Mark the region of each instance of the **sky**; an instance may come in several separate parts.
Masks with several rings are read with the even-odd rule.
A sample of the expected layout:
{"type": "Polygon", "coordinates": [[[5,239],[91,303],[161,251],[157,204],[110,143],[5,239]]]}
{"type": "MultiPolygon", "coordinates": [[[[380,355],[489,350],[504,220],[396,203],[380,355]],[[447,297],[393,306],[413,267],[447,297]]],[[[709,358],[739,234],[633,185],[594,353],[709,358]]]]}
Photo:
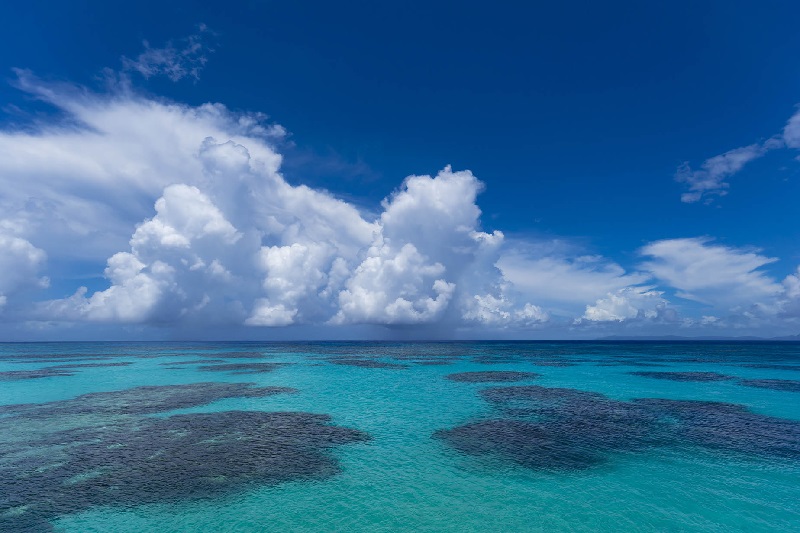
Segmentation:
{"type": "Polygon", "coordinates": [[[791,1],[612,2],[401,2],[98,2],[34,2],[3,6],[0,18],[0,340],[227,339],[270,340],[369,339],[592,339],[612,335],[775,336],[800,335],[800,34],[794,29],[800,6],[791,1]]]}

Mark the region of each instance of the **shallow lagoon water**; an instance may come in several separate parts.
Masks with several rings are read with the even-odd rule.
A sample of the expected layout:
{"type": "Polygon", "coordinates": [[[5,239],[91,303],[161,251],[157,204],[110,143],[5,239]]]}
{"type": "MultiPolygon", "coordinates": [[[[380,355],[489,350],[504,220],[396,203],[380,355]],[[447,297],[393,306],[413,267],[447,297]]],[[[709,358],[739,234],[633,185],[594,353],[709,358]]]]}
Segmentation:
{"type": "Polygon", "coordinates": [[[6,377],[0,388],[0,474],[12,480],[1,497],[3,531],[315,531],[788,531],[800,528],[800,394],[787,384],[800,381],[800,345],[767,343],[192,343],[46,343],[0,345],[0,370],[6,377]],[[199,477],[174,474],[188,469],[199,477]]]}

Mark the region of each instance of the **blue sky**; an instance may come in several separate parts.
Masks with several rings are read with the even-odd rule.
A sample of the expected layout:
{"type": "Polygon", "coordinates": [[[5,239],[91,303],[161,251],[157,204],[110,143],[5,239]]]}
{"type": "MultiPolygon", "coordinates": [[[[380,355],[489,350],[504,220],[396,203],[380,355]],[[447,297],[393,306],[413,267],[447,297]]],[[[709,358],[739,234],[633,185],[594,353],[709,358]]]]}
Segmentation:
{"type": "Polygon", "coordinates": [[[1,232],[0,335],[9,340],[36,338],[180,338],[201,336],[247,338],[591,338],[607,335],[783,335],[800,333],[798,221],[800,124],[800,37],[793,27],[800,8],[792,2],[565,3],[536,5],[436,2],[394,4],[245,2],[235,5],[143,2],[122,4],[85,1],[71,4],[33,2],[6,7],[0,21],[0,104],[1,232]]]}

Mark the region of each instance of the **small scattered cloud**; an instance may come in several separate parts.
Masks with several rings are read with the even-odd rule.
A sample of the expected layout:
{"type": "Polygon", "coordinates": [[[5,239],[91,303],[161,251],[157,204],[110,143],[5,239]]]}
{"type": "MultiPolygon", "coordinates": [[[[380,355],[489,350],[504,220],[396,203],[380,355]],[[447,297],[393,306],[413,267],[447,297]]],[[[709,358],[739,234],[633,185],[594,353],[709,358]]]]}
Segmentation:
{"type": "Polygon", "coordinates": [[[550,318],[548,313],[539,306],[528,303],[521,307],[517,307],[512,301],[506,298],[501,294],[499,297],[491,294],[474,295],[471,300],[464,308],[462,318],[469,323],[496,328],[532,328],[548,322],[550,318]]]}
{"type": "Polygon", "coordinates": [[[778,144],[774,139],[761,144],[759,143],[734,149],[706,160],[699,170],[692,169],[687,161],[679,167],[675,177],[676,181],[687,184],[689,191],[681,195],[681,201],[685,203],[693,203],[703,200],[707,203],[711,203],[714,196],[725,196],[730,185],[724,180],[737,173],[749,162],[761,157],[778,144]]]}
{"type": "Polygon", "coordinates": [[[782,132],[769,138],[765,141],[733,149],[704,161],[699,169],[695,170],[686,162],[679,166],[675,176],[676,181],[684,183],[688,186],[688,191],[681,195],[681,201],[685,203],[694,203],[702,201],[706,204],[710,204],[714,201],[715,197],[724,196],[728,193],[729,184],[726,180],[742,170],[746,164],[763,156],[773,150],[784,148],[800,149],[800,111],[797,111],[788,121],[782,132]]]}
{"type": "Polygon", "coordinates": [[[800,110],[798,110],[789,120],[784,128],[782,135],[785,143],[789,148],[800,149],[800,110]]]}
{"type": "Polygon", "coordinates": [[[205,24],[199,24],[197,33],[181,39],[167,41],[163,47],[152,47],[148,41],[143,41],[144,50],[134,59],[122,56],[123,72],[135,72],[147,79],[157,76],[164,76],[174,82],[187,78],[199,81],[200,73],[208,61],[208,56],[213,50],[207,43],[208,37],[213,34],[205,24]]]}
{"type": "Polygon", "coordinates": [[[621,322],[632,319],[657,319],[669,303],[662,296],[664,292],[653,290],[655,287],[628,287],[609,294],[604,298],[598,299],[594,305],[587,305],[584,314],[578,322],[584,320],[592,322],[621,322]]]}

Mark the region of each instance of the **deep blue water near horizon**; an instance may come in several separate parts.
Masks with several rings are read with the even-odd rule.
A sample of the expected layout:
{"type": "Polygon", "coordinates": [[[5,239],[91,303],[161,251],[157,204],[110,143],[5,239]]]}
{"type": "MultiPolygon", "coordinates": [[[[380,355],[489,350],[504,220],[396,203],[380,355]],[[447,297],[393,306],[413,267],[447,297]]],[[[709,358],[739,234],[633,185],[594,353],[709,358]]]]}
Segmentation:
{"type": "Polygon", "coordinates": [[[800,343],[741,342],[622,342],[313,342],[16,343],[0,344],[0,531],[129,532],[274,531],[800,531],[800,343]]]}

